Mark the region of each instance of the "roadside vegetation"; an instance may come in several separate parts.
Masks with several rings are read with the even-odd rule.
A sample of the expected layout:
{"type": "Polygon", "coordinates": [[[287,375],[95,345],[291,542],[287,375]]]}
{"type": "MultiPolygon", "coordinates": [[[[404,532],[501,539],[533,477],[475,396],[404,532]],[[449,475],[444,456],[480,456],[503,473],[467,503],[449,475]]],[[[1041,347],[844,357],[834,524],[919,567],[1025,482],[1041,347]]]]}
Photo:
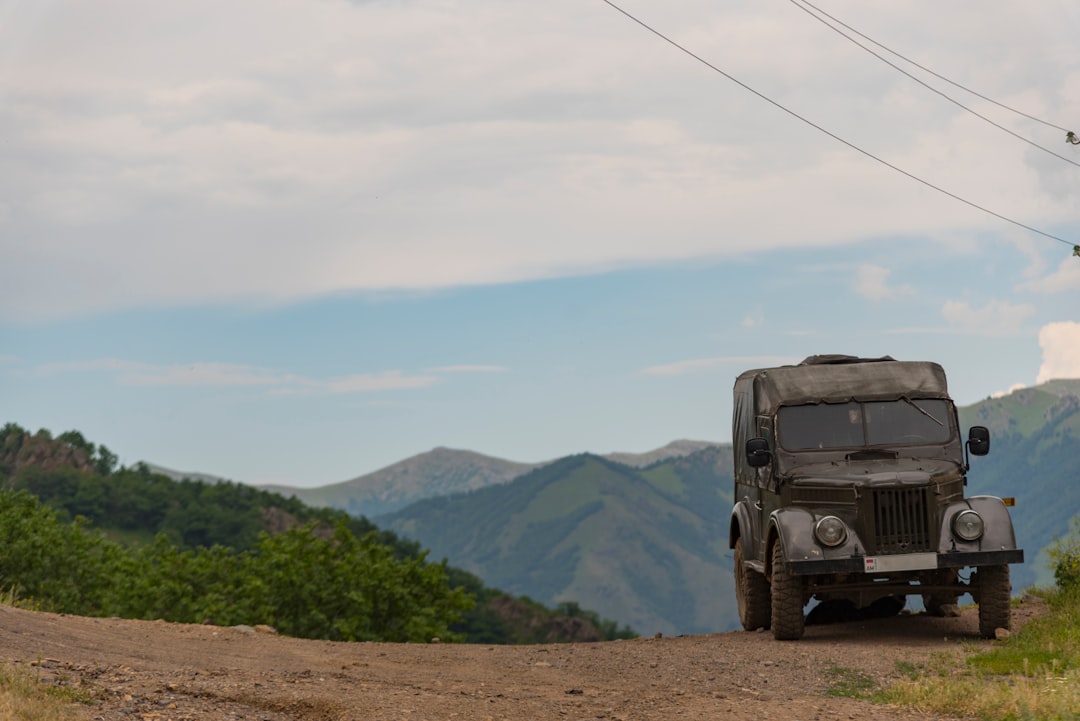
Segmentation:
{"type": "Polygon", "coordinates": [[[0,718],[16,721],[74,721],[85,717],[74,703],[82,704],[90,702],[91,698],[62,686],[44,684],[32,670],[24,667],[7,664],[0,664],[0,718]]]}
{"type": "Polygon", "coordinates": [[[991,721],[1075,721],[1080,704],[1080,519],[1079,515],[1073,521],[1071,534],[1055,543],[1049,553],[1054,567],[1056,588],[1031,591],[1045,602],[1047,611],[1007,638],[994,643],[988,651],[976,652],[973,647],[961,653],[940,658],[925,667],[898,668],[903,677],[883,687],[854,669],[836,667],[828,670],[833,680],[829,694],[915,708],[921,711],[991,721]]]}
{"type": "Polygon", "coordinates": [[[118,468],[116,455],[73,430],[54,436],[44,428],[33,434],[10,422],[0,429],[0,599],[27,608],[90,616],[106,616],[223,625],[269,625],[285,635],[347,641],[426,642],[432,640],[512,644],[633,638],[634,632],[570,603],[555,609],[487,587],[474,575],[429,558],[418,544],[336,509],[309,507],[297,499],[232,482],[176,481],[141,464],[118,468]]]}

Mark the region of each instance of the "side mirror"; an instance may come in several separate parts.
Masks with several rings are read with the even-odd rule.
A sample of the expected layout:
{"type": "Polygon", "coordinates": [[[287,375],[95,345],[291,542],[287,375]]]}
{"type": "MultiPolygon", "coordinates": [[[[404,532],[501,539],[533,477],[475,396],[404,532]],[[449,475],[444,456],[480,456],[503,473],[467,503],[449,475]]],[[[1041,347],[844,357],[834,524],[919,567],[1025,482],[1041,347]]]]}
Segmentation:
{"type": "Polygon", "coordinates": [[[764,438],[751,438],[746,443],[746,450],[747,462],[750,467],[757,468],[768,465],[771,461],[771,454],[768,443],[764,438]]]}
{"type": "Polygon", "coordinates": [[[990,434],[988,428],[981,426],[971,426],[969,433],[969,437],[967,443],[967,448],[972,455],[981,456],[987,455],[990,449],[990,434]]]}

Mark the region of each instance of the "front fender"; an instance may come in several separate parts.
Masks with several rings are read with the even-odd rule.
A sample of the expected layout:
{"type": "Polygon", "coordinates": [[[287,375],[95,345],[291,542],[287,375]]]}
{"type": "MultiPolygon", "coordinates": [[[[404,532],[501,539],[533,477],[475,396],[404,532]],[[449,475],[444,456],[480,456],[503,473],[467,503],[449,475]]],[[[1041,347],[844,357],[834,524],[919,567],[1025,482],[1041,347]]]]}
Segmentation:
{"type": "MultiPolygon", "coordinates": [[[[814,526],[820,514],[816,515],[805,509],[788,507],[774,511],[770,518],[770,533],[775,534],[783,545],[785,558],[790,562],[798,562],[805,568],[809,568],[802,562],[844,561],[863,556],[866,548],[855,529],[853,519],[845,515],[840,516],[847,528],[847,537],[843,543],[834,547],[827,547],[820,544],[814,533],[814,526]]],[[[814,571],[805,570],[796,572],[805,573],[813,573],[814,571]]]]}
{"type": "Polygon", "coordinates": [[[942,516],[942,524],[939,540],[939,553],[946,553],[952,551],[995,551],[1016,549],[1015,534],[1008,509],[1000,498],[992,496],[975,496],[949,505],[942,516]],[[952,532],[952,521],[956,514],[969,508],[980,514],[985,524],[984,535],[974,542],[966,542],[956,538],[952,532]]]}
{"type": "MultiPolygon", "coordinates": [[[[740,501],[733,506],[729,523],[729,549],[733,549],[736,541],[740,536],[744,536],[751,532],[752,527],[749,511],[745,502],[740,501]]],[[[753,548],[747,548],[744,542],[744,553],[753,553],[753,548]]]]}
{"type": "Polygon", "coordinates": [[[769,524],[770,528],[770,536],[776,536],[784,551],[784,558],[789,561],[796,560],[817,560],[821,558],[821,551],[814,538],[813,529],[815,520],[813,514],[803,509],[790,507],[776,510],[770,516],[769,524]]]}

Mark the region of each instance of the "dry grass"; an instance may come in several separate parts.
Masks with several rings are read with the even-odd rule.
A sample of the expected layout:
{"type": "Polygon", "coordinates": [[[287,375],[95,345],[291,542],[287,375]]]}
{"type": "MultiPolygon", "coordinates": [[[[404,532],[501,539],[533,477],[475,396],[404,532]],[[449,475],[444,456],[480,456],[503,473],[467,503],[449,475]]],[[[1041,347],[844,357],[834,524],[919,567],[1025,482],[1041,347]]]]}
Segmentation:
{"type": "Polygon", "coordinates": [[[983,719],[987,721],[1076,721],[1080,707],[1080,593],[1047,592],[1046,597],[1050,610],[1046,615],[1031,622],[1007,640],[996,643],[990,651],[971,655],[959,663],[942,661],[927,673],[894,682],[874,695],[877,700],[916,708],[922,711],[983,719]]]}
{"type": "Polygon", "coordinates": [[[84,718],[75,703],[83,700],[74,694],[43,685],[32,671],[11,665],[0,665],[0,719],[16,721],[71,721],[84,718]]]}

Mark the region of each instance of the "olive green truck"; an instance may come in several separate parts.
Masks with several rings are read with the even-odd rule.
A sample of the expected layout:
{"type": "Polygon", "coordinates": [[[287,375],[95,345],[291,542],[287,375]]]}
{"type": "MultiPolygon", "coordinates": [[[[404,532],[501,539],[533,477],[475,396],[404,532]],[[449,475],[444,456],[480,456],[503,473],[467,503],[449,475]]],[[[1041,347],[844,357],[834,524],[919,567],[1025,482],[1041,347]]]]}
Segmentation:
{"type": "Polygon", "coordinates": [[[804,608],[812,601],[840,603],[881,614],[900,613],[908,595],[920,596],[928,614],[951,615],[961,594],[969,593],[978,605],[980,633],[987,638],[1010,626],[1010,564],[1023,562],[1005,500],[989,495],[964,496],[971,455],[984,456],[990,449],[988,429],[974,425],[964,441],[942,367],[936,363],[833,355],[811,357],[797,365],[748,370],[735,381],[733,419],[734,491],[729,533],[740,622],[745,629],[769,628],[777,640],[801,639],[805,624],[804,608]]]}

